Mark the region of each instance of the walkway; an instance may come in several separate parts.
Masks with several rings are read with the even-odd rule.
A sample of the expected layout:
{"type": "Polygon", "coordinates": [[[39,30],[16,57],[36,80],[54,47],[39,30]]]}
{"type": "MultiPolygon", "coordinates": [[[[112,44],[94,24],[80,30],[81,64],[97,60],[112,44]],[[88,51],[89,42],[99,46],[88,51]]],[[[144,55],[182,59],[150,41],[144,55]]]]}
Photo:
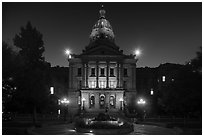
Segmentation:
{"type": "MultiPolygon", "coordinates": [[[[88,135],[95,134],[94,132],[96,131],[92,130],[91,130],[87,133],[77,133],[75,129],[73,124],[61,124],[59,125],[45,126],[41,128],[33,128],[28,130],[29,135],[30,134],[41,135],[88,135]]],[[[130,133],[132,135],[178,135],[180,131],[177,129],[171,129],[157,126],[151,125],[134,124],[134,132],[130,133]]],[[[104,135],[111,134],[110,130],[105,130],[101,129],[99,133],[97,130],[97,134],[103,133],[104,135]]]]}

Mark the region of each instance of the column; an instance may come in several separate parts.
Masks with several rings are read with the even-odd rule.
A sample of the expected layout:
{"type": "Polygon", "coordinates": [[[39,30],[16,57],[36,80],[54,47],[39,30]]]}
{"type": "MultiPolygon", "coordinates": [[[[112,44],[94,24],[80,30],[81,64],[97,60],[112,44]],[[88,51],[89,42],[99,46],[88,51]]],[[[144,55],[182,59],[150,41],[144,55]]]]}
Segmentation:
{"type": "Polygon", "coordinates": [[[106,88],[109,88],[109,61],[105,62],[107,63],[106,72],[106,88]]]}
{"type": "Polygon", "coordinates": [[[85,67],[86,67],[84,62],[83,61],[82,68],[82,78],[83,84],[82,82],[83,85],[82,86],[83,88],[86,87],[85,76],[85,67]]]}
{"type": "Polygon", "coordinates": [[[123,63],[120,63],[120,87],[123,87],[123,63]]]}
{"type": "Polygon", "coordinates": [[[86,64],[86,88],[88,88],[88,61],[86,64]]]}
{"type": "Polygon", "coordinates": [[[117,88],[119,88],[119,63],[117,61],[117,88]]]}
{"type": "Polygon", "coordinates": [[[96,88],[99,88],[99,81],[98,83],[99,77],[99,71],[98,60],[96,63],[96,88]]]}

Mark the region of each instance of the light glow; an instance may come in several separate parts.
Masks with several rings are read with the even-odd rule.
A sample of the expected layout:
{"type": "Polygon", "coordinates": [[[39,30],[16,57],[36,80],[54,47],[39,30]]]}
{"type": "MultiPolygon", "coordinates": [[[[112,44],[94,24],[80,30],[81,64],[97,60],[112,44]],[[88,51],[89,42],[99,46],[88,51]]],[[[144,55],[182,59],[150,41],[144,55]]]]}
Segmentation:
{"type": "Polygon", "coordinates": [[[146,104],[146,101],[145,100],[141,98],[142,99],[139,99],[137,103],[140,104],[146,104]]]}
{"type": "Polygon", "coordinates": [[[65,52],[66,55],[70,55],[70,53],[71,53],[69,49],[66,49],[65,52]]]}
{"type": "Polygon", "coordinates": [[[123,98],[120,98],[119,101],[123,101],[123,98]]]}
{"type": "Polygon", "coordinates": [[[66,48],[65,53],[67,55],[68,59],[71,59],[71,52],[68,48],[67,50],[66,48]]]}
{"type": "Polygon", "coordinates": [[[136,49],[135,51],[135,55],[138,56],[142,55],[141,54],[141,50],[140,49],[136,49]]]}
{"type": "Polygon", "coordinates": [[[65,97],[62,101],[61,99],[61,103],[64,104],[69,104],[69,99],[68,101],[65,97]]]}

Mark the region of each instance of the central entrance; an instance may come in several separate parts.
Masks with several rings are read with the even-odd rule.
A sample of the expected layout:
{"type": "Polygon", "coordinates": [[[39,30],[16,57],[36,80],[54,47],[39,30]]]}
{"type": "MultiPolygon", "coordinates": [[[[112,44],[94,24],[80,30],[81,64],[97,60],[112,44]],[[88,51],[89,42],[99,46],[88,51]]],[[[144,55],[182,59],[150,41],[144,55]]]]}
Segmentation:
{"type": "Polygon", "coordinates": [[[105,95],[104,94],[100,94],[99,99],[99,101],[100,109],[104,109],[105,107],[106,102],[105,101],[105,95]]]}
{"type": "Polygon", "coordinates": [[[87,112],[105,112],[107,109],[110,112],[116,112],[121,110],[121,100],[123,100],[124,92],[124,90],[102,90],[84,89],[85,90],[81,90],[81,97],[79,98],[81,102],[81,109],[85,110],[87,112]]]}

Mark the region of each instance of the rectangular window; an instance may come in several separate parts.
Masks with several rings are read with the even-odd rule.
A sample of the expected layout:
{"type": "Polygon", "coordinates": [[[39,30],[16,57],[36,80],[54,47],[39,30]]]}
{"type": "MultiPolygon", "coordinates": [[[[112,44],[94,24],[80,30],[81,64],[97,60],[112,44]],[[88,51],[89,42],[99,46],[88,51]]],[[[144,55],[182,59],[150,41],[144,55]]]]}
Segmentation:
{"type": "Polygon", "coordinates": [[[165,76],[162,76],[162,81],[165,82],[165,76]]]}
{"type": "Polygon", "coordinates": [[[124,68],[124,77],[127,77],[128,76],[127,69],[128,68],[124,68]]]}
{"type": "Polygon", "coordinates": [[[78,68],[78,74],[77,72],[78,76],[81,76],[81,68],[78,68]]]}
{"type": "Polygon", "coordinates": [[[110,68],[110,77],[114,77],[114,68],[110,68]]]}
{"type": "Polygon", "coordinates": [[[116,88],[116,81],[109,81],[109,87],[112,88],[116,88]]]}
{"type": "Polygon", "coordinates": [[[54,94],[54,87],[50,87],[50,94],[54,94]]]}
{"type": "Polygon", "coordinates": [[[95,75],[95,68],[91,68],[91,76],[94,77],[95,75]]]}
{"type": "Polygon", "coordinates": [[[106,81],[99,81],[99,88],[105,88],[106,86],[106,81]]]}
{"type": "Polygon", "coordinates": [[[106,69],[102,68],[100,70],[101,73],[100,77],[104,77],[105,76],[104,72],[105,70],[106,69]]]}
{"type": "Polygon", "coordinates": [[[96,88],[96,81],[89,81],[89,88],[96,88]]]}

